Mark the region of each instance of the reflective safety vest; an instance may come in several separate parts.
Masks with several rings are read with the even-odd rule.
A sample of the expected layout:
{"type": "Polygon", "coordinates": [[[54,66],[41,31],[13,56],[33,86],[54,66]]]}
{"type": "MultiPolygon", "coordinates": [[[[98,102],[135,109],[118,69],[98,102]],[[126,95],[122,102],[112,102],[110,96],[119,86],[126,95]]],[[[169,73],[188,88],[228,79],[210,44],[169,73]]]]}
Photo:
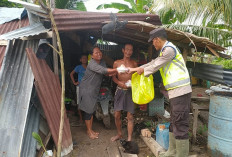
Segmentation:
{"type": "Polygon", "coordinates": [[[162,49],[160,53],[160,56],[162,56],[163,51],[166,47],[170,47],[174,49],[175,53],[175,57],[169,62],[164,66],[161,69],[160,67],[160,72],[162,77],[164,86],[166,90],[170,90],[173,89],[190,84],[190,80],[188,71],[185,64],[184,60],[180,51],[175,45],[170,42],[167,42],[165,46],[162,49]]]}

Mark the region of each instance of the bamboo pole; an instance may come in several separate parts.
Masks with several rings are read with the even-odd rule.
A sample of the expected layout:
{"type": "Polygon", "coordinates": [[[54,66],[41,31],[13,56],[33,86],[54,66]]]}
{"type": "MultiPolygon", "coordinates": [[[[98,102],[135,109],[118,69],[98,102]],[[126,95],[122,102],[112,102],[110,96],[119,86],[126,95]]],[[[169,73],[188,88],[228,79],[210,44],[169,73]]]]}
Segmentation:
{"type": "Polygon", "coordinates": [[[55,31],[56,36],[57,40],[57,43],[59,51],[51,45],[49,43],[48,45],[53,48],[53,50],[57,52],[59,54],[60,60],[61,70],[61,74],[62,78],[61,79],[62,85],[61,102],[61,112],[60,121],[59,134],[57,146],[57,157],[59,157],[61,156],[61,152],[62,140],[63,135],[64,117],[65,107],[64,103],[65,91],[65,80],[64,67],[63,56],[63,52],[61,44],[61,42],[58,30],[52,13],[50,5],[49,0],[46,0],[47,6],[48,11],[50,19],[51,19],[53,31],[55,31]]]}

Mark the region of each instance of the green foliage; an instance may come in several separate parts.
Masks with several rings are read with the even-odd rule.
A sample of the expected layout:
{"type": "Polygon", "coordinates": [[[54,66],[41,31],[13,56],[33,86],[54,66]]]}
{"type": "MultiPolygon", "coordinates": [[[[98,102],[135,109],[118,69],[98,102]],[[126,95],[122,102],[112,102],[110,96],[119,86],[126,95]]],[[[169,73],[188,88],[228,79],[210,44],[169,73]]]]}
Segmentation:
{"type": "Polygon", "coordinates": [[[97,10],[105,9],[110,8],[118,9],[119,11],[117,12],[122,13],[131,13],[135,12],[131,9],[130,9],[128,5],[119,3],[113,3],[109,4],[102,4],[97,7],[97,10]]]}
{"type": "Polygon", "coordinates": [[[167,24],[169,25],[164,25],[164,27],[169,28],[176,29],[180,30],[184,32],[189,32],[198,36],[201,36],[209,38],[209,39],[217,44],[218,44],[225,47],[232,46],[232,31],[228,31],[216,28],[210,27],[199,26],[193,25],[175,24],[167,24]]]}
{"type": "Polygon", "coordinates": [[[98,39],[97,41],[97,45],[98,44],[111,45],[109,41],[105,41],[101,39],[98,39]]]}
{"type": "Polygon", "coordinates": [[[190,140],[192,137],[192,132],[188,132],[189,138],[190,140]]]}
{"type": "Polygon", "coordinates": [[[146,13],[152,5],[153,4],[153,0],[137,0],[136,2],[133,0],[124,0],[124,1],[129,3],[131,7],[130,9],[129,5],[125,4],[118,3],[102,4],[97,7],[98,10],[109,8],[112,8],[120,10],[117,12],[122,13],[146,13]]]}
{"type": "Polygon", "coordinates": [[[167,0],[158,0],[154,2],[156,12],[160,17],[162,23],[167,25],[166,27],[180,30],[185,32],[189,32],[198,36],[206,37],[217,44],[222,46],[227,47],[232,45],[232,1],[230,0],[190,0],[171,0],[173,1],[167,0]],[[190,25],[183,24],[183,22],[187,23],[190,25]],[[163,7],[160,10],[160,6],[165,6],[163,7]],[[169,18],[173,20],[169,20],[169,18]]]}
{"type": "MultiPolygon", "coordinates": [[[[171,9],[169,9],[169,10],[163,13],[162,12],[163,16],[161,18],[162,23],[165,24],[171,24],[175,23],[177,19],[176,18],[174,15],[175,15],[175,12],[171,9]]],[[[162,11],[164,11],[163,9],[162,11]]]]}
{"type": "Polygon", "coordinates": [[[221,65],[224,67],[222,68],[228,69],[232,69],[232,60],[230,59],[231,60],[228,59],[218,58],[214,60],[213,60],[212,64],[221,65]]]}
{"type": "Polygon", "coordinates": [[[76,6],[76,10],[85,11],[87,11],[85,4],[84,5],[83,1],[79,1],[81,2],[77,2],[76,6]]]}
{"type": "Polygon", "coordinates": [[[19,4],[10,2],[7,0],[1,0],[0,3],[0,7],[4,7],[13,8],[23,8],[23,6],[19,4]]]}
{"type": "Polygon", "coordinates": [[[47,155],[48,155],[46,150],[44,146],[41,138],[38,133],[34,132],[33,131],[32,135],[35,140],[36,138],[36,140],[38,143],[44,150],[46,154],[47,155]]]}
{"type": "Polygon", "coordinates": [[[198,133],[202,135],[206,132],[208,131],[208,129],[205,123],[203,126],[199,126],[198,133]]]}
{"type": "Polygon", "coordinates": [[[55,0],[55,7],[61,9],[65,9],[66,8],[69,1],[70,0],[55,0]]]}

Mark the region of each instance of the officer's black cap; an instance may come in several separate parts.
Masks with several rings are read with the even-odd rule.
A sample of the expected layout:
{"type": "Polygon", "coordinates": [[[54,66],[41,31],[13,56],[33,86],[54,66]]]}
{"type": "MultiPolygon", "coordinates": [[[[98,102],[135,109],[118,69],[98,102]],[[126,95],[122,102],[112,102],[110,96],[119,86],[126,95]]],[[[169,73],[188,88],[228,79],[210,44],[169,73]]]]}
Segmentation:
{"type": "Polygon", "coordinates": [[[153,30],[149,33],[150,37],[148,41],[149,42],[153,40],[153,39],[157,37],[162,37],[160,36],[167,38],[167,36],[166,32],[164,28],[158,28],[153,30]]]}

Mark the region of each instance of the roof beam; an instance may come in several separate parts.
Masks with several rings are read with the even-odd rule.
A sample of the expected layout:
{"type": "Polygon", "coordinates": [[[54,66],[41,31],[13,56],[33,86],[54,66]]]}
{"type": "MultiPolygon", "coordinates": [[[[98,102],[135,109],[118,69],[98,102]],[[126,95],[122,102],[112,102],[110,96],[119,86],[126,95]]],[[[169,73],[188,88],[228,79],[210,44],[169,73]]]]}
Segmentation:
{"type": "Polygon", "coordinates": [[[8,42],[7,40],[0,40],[0,46],[6,46],[8,42]]]}
{"type": "Polygon", "coordinates": [[[127,39],[141,43],[148,45],[150,43],[142,41],[131,37],[125,36],[122,35],[117,32],[117,34],[109,33],[112,35],[113,35],[123,38],[127,39]]]}
{"type": "Polygon", "coordinates": [[[50,31],[46,33],[41,33],[41,34],[27,37],[20,38],[23,40],[27,40],[40,39],[52,38],[52,33],[54,32],[50,31]]]}

